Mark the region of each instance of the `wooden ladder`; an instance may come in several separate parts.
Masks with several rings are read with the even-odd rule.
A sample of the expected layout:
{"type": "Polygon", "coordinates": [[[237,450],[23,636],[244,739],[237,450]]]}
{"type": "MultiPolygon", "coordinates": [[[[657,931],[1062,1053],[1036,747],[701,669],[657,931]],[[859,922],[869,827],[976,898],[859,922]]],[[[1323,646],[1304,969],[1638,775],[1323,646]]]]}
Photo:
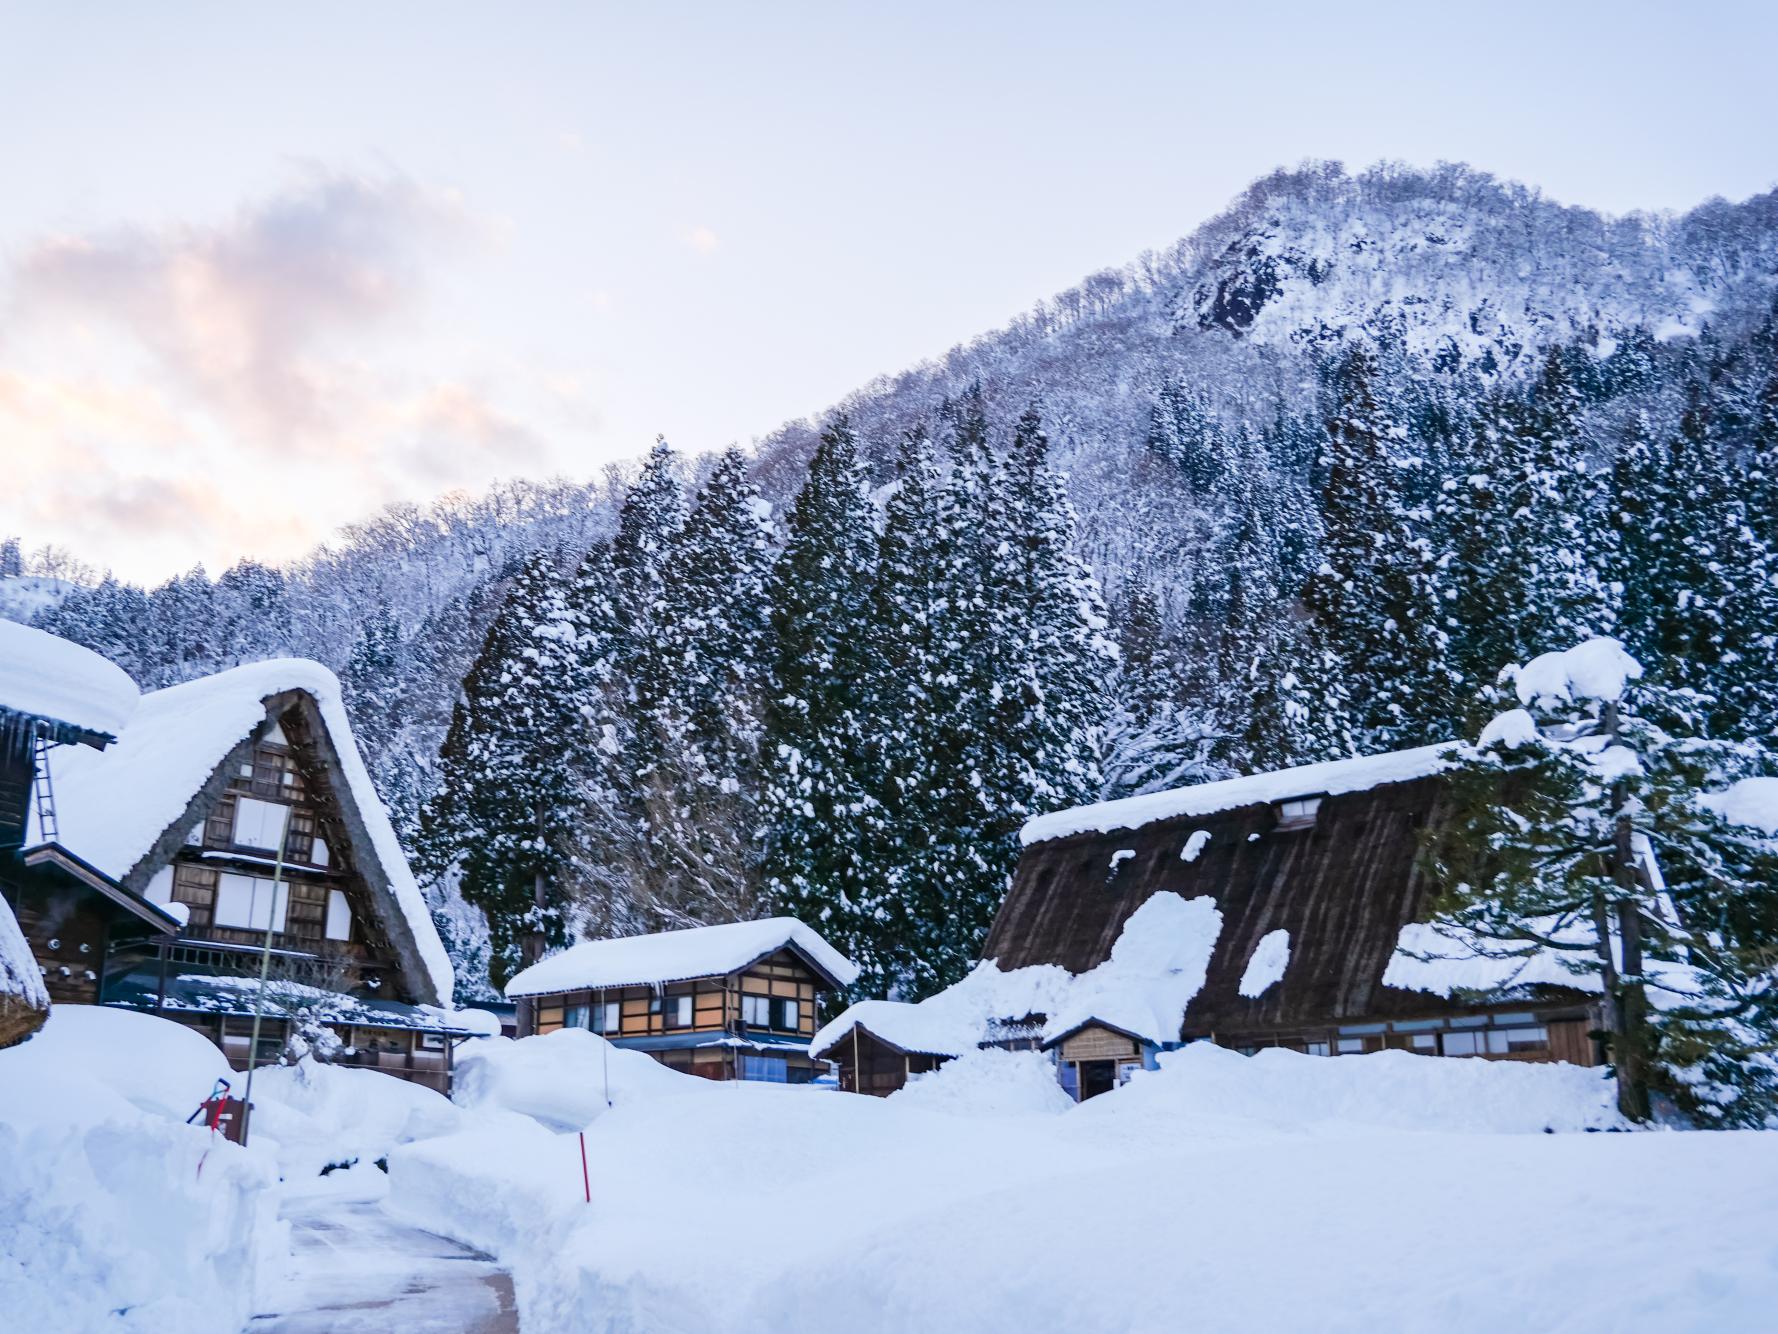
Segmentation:
{"type": "Polygon", "coordinates": [[[34,790],[39,842],[49,843],[58,841],[59,834],[49,760],[49,754],[54,744],[46,729],[40,725],[36,732],[33,749],[34,769],[34,790]]]}

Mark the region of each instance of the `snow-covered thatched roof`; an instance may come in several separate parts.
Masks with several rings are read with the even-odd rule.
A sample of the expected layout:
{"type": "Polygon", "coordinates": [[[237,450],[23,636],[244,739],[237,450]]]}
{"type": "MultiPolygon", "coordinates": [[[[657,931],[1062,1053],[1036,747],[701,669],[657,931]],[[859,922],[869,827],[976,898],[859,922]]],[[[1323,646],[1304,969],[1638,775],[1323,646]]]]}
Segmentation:
{"type": "Polygon", "coordinates": [[[60,844],[102,873],[138,891],[183,840],[186,829],[206,812],[194,810],[232,756],[271,728],[273,702],[306,699],[312,708],[325,760],[337,765],[336,799],[354,844],[353,852],[405,968],[422,974],[412,979],[423,1000],[448,1001],[454,984],[451,964],[354,739],[335,676],[319,663],[301,659],[278,659],[246,665],[144,695],[116,743],[103,753],[77,749],[58,751],[52,761],[60,844]]]}
{"type": "Polygon", "coordinates": [[[1033,818],[1024,825],[1020,840],[1025,846],[1082,833],[1132,829],[1171,818],[1208,815],[1254,805],[1309,797],[1339,795],[1433,776],[1449,768],[1450,742],[1382,754],[1335,760],[1066,809],[1033,818]]]}
{"type": "Polygon", "coordinates": [[[0,619],[0,710],[54,722],[97,737],[114,737],[121,733],[138,702],[138,689],[127,673],[96,653],[38,629],[0,619]]]}
{"type": "Polygon", "coordinates": [[[859,968],[810,927],[795,918],[777,917],[636,936],[582,942],[525,969],[510,979],[505,992],[509,999],[584,990],[656,984],[730,974],[789,946],[798,952],[834,985],[848,986],[857,978],[859,968]]]}

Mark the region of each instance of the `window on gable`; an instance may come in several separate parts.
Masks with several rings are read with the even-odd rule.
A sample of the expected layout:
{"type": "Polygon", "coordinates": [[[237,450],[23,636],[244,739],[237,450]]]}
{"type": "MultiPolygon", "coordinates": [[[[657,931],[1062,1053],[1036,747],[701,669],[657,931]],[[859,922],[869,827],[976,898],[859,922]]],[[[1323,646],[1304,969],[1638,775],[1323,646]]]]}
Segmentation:
{"type": "Polygon", "coordinates": [[[1316,822],[1322,801],[1320,796],[1288,800],[1279,803],[1277,807],[1278,827],[1283,829],[1304,828],[1312,827],[1316,822]]]}
{"type": "Polygon", "coordinates": [[[283,840],[284,828],[290,807],[242,796],[235,801],[233,840],[236,845],[274,852],[278,850],[283,840]]]}
{"type": "Polygon", "coordinates": [[[748,994],[742,996],[742,1022],[751,1028],[767,1028],[771,1026],[771,1002],[768,996],[748,994]]]}

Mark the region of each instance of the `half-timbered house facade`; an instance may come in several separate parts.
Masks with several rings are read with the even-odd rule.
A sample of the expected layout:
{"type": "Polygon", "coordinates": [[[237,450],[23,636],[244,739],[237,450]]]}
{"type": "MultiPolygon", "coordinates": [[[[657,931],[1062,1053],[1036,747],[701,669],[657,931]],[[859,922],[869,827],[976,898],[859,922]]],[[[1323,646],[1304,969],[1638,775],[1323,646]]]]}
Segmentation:
{"type": "Polygon", "coordinates": [[[509,999],[533,1004],[539,1034],[566,1028],[586,1028],[619,1046],[647,1052],[668,1067],[711,1079],[807,1083],[824,1067],[808,1053],[820,996],[853,983],[858,969],[811,928],[793,918],[776,918],[579,943],[516,974],[505,989],[509,999]]]}

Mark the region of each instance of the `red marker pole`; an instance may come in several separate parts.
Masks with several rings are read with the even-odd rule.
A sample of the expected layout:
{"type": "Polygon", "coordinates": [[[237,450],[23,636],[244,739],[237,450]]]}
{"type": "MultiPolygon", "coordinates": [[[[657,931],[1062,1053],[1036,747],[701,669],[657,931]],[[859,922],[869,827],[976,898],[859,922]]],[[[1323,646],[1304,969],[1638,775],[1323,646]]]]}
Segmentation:
{"type": "Polygon", "coordinates": [[[588,1170],[584,1130],[579,1135],[583,1174],[583,1186],[586,1202],[590,1205],[590,1176],[588,1170]]]}

